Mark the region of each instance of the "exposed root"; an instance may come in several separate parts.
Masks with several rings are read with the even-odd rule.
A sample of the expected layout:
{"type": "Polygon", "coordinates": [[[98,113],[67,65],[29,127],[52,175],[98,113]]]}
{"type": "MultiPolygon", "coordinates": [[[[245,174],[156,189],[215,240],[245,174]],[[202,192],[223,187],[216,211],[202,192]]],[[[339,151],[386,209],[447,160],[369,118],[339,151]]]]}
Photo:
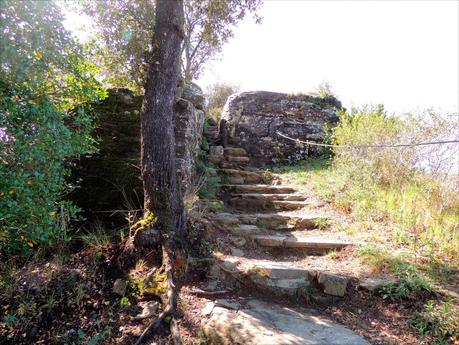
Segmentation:
{"type": "Polygon", "coordinates": [[[155,333],[159,330],[164,322],[170,323],[171,333],[175,344],[181,344],[181,342],[176,343],[176,338],[180,340],[180,336],[178,332],[178,326],[173,318],[177,308],[177,290],[175,281],[173,261],[167,247],[163,245],[162,247],[163,259],[163,265],[164,265],[167,277],[167,292],[164,310],[160,314],[160,315],[149,324],[136,342],[135,345],[141,344],[146,335],[152,332],[155,333]]]}
{"type": "Polygon", "coordinates": [[[171,322],[171,334],[172,340],[174,345],[181,345],[182,343],[179,326],[176,320],[177,319],[172,319],[171,322]]]}

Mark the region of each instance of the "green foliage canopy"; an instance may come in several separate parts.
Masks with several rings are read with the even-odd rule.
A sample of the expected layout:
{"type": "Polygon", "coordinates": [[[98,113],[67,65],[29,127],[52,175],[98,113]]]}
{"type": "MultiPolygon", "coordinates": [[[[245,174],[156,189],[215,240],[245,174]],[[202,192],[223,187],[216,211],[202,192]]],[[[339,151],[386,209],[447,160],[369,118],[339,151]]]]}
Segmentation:
{"type": "Polygon", "coordinates": [[[216,83],[208,86],[206,90],[206,96],[208,100],[208,108],[211,109],[215,108],[218,109],[222,109],[224,106],[229,96],[239,91],[239,86],[227,83],[221,82],[216,83]]]}
{"type": "MultiPolygon", "coordinates": [[[[123,87],[129,86],[133,90],[141,91],[143,86],[152,46],[153,29],[155,17],[154,1],[148,0],[116,0],[104,1],[80,0],[80,10],[93,18],[95,23],[97,33],[93,44],[97,50],[96,59],[102,70],[106,82],[112,86],[123,87]]],[[[216,56],[220,52],[222,45],[228,41],[233,35],[234,26],[245,17],[246,13],[253,13],[255,20],[260,21],[256,13],[261,4],[262,0],[185,0],[185,14],[184,43],[182,47],[182,69],[185,79],[189,81],[198,77],[203,70],[205,63],[216,56]]]]}

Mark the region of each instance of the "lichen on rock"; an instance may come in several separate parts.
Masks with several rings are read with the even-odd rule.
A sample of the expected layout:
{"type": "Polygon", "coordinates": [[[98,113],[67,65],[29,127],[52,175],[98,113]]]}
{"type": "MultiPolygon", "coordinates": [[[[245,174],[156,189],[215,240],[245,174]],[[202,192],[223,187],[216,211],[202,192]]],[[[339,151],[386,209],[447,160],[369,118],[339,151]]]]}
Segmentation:
{"type": "Polygon", "coordinates": [[[293,95],[263,91],[237,93],[229,97],[223,110],[222,119],[220,124],[223,137],[223,143],[228,146],[236,144],[246,150],[250,157],[252,164],[260,166],[284,163],[292,163],[305,158],[310,154],[310,149],[307,145],[280,137],[279,132],[296,139],[322,142],[325,136],[324,125],[333,126],[338,122],[337,112],[341,107],[341,103],[334,97],[323,98],[310,95],[293,95]]]}

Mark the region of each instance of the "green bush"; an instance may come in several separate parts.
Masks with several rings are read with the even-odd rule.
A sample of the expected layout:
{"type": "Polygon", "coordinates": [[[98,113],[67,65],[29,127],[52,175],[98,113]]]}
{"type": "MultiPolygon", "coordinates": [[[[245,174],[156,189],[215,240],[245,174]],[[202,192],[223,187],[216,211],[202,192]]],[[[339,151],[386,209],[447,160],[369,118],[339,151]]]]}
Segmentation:
{"type": "Polygon", "coordinates": [[[434,304],[434,301],[429,301],[424,307],[423,311],[417,313],[412,320],[413,325],[420,334],[431,336],[433,340],[432,344],[448,344],[449,342],[454,343],[459,340],[459,308],[449,301],[434,304]]]}
{"type": "Polygon", "coordinates": [[[424,294],[433,292],[433,287],[429,280],[428,280],[419,274],[416,273],[404,272],[401,276],[398,281],[390,282],[384,285],[381,292],[383,299],[389,299],[392,301],[397,301],[407,299],[415,299],[422,296],[424,294]]]}
{"type": "Polygon", "coordinates": [[[343,209],[352,213],[357,219],[389,222],[395,225],[404,236],[403,241],[417,250],[422,249],[424,255],[438,256],[454,265],[459,264],[459,225],[457,221],[459,210],[459,199],[453,177],[447,173],[458,146],[416,146],[389,148],[352,147],[357,145],[383,145],[416,142],[436,141],[449,135],[457,125],[453,118],[429,112],[417,117],[387,115],[382,106],[340,113],[340,123],[332,131],[332,141],[341,146],[334,149],[334,154],[332,174],[337,182],[335,186],[334,203],[343,209]],[[437,155],[442,150],[449,154],[449,159],[445,159],[448,155],[437,155]]]}
{"type": "Polygon", "coordinates": [[[65,181],[71,161],[86,152],[93,151],[95,142],[90,134],[93,127],[93,118],[86,105],[104,96],[104,92],[94,77],[96,69],[86,61],[82,49],[62,26],[63,17],[58,6],[50,1],[2,1],[1,6],[2,16],[0,43],[1,54],[0,85],[0,252],[28,253],[32,248],[42,245],[50,245],[66,237],[68,223],[77,214],[77,209],[70,203],[63,200],[63,196],[71,187],[65,181]]]}

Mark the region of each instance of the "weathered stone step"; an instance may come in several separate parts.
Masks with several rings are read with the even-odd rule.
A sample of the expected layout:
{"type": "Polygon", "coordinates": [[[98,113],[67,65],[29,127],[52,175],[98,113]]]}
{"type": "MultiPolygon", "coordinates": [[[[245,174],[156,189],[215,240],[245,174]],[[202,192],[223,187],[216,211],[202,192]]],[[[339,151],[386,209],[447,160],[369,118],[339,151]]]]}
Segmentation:
{"type": "Polygon", "coordinates": [[[314,215],[287,215],[276,213],[263,213],[259,214],[245,214],[237,215],[241,223],[256,225],[261,228],[265,228],[271,230],[295,230],[314,229],[320,224],[325,224],[328,219],[327,217],[314,215]]]}
{"type": "Polygon", "coordinates": [[[202,311],[203,316],[209,316],[209,320],[204,325],[203,330],[210,344],[229,345],[233,344],[256,345],[323,345],[327,344],[342,345],[370,345],[367,341],[350,330],[329,320],[298,308],[288,308],[272,303],[263,302],[259,300],[244,301],[244,307],[238,301],[226,300],[218,300],[214,302],[209,302],[202,311]]]}
{"type": "Polygon", "coordinates": [[[246,162],[240,162],[242,163],[235,162],[231,162],[224,160],[220,162],[219,162],[218,166],[222,169],[238,169],[246,167],[248,163],[246,162]]]}
{"type": "Polygon", "coordinates": [[[244,193],[249,193],[272,194],[288,194],[295,193],[296,190],[294,188],[285,186],[278,186],[262,184],[244,185],[245,184],[235,185],[226,184],[221,186],[226,191],[233,193],[243,194],[244,193]]]}
{"type": "Polygon", "coordinates": [[[235,194],[227,201],[228,205],[239,211],[260,211],[278,209],[279,207],[274,203],[280,202],[295,203],[300,202],[304,203],[305,197],[299,194],[267,194],[249,193],[244,194],[235,194]]]}
{"type": "Polygon", "coordinates": [[[341,297],[345,295],[350,277],[327,271],[317,270],[294,266],[289,262],[278,262],[263,260],[258,260],[226,256],[219,259],[216,263],[210,270],[211,275],[217,276],[223,281],[231,281],[235,276],[248,282],[262,291],[268,291],[276,294],[290,296],[309,298],[315,291],[324,293],[328,295],[341,297]]]}
{"type": "Polygon", "coordinates": [[[229,162],[231,162],[241,164],[247,164],[250,162],[250,158],[246,156],[226,156],[226,160],[229,162]]]}
{"type": "Polygon", "coordinates": [[[258,264],[251,264],[247,266],[243,272],[251,282],[261,287],[288,295],[294,296],[301,292],[300,289],[305,289],[312,286],[317,275],[316,271],[303,268],[290,267],[273,262],[263,262],[258,264]]]}
{"type": "Polygon", "coordinates": [[[220,170],[226,175],[225,179],[227,183],[236,184],[254,184],[262,182],[263,179],[261,175],[255,172],[248,171],[237,169],[226,169],[224,168],[220,170]]]}
{"type": "Polygon", "coordinates": [[[204,133],[205,133],[207,137],[215,138],[219,136],[219,130],[217,126],[210,126],[206,128],[205,127],[204,133]]]}
{"type": "Polygon", "coordinates": [[[312,204],[311,202],[305,201],[286,201],[278,200],[272,202],[274,210],[285,211],[297,210],[307,206],[311,206],[312,204]]]}
{"type": "Polygon", "coordinates": [[[245,149],[238,147],[225,147],[224,150],[225,155],[230,156],[247,156],[247,153],[245,149]]]}
{"type": "Polygon", "coordinates": [[[230,195],[233,198],[239,198],[245,200],[269,201],[277,201],[281,200],[286,201],[303,201],[307,199],[304,195],[295,193],[280,193],[276,194],[258,193],[235,193],[230,195]]]}
{"type": "Polygon", "coordinates": [[[232,234],[245,237],[249,237],[253,235],[260,234],[262,231],[259,227],[255,225],[245,224],[239,224],[229,229],[229,230],[232,234]]]}
{"type": "MultiPolygon", "coordinates": [[[[214,221],[226,228],[235,227],[241,225],[249,225],[256,226],[260,229],[275,230],[281,231],[290,230],[296,230],[313,229],[317,228],[318,224],[322,225],[326,223],[328,219],[327,217],[314,215],[292,215],[276,213],[268,213],[240,214],[226,213],[222,212],[209,217],[214,221]]],[[[257,231],[258,234],[261,231],[257,231]]]]}
{"type": "Polygon", "coordinates": [[[228,143],[232,145],[239,145],[241,141],[241,138],[239,137],[232,137],[228,138],[228,143]]]}
{"type": "Polygon", "coordinates": [[[352,244],[353,243],[345,241],[334,239],[330,239],[314,237],[303,237],[291,236],[269,235],[253,235],[251,238],[258,244],[262,246],[269,247],[296,248],[318,250],[324,250],[341,249],[352,244]]]}

